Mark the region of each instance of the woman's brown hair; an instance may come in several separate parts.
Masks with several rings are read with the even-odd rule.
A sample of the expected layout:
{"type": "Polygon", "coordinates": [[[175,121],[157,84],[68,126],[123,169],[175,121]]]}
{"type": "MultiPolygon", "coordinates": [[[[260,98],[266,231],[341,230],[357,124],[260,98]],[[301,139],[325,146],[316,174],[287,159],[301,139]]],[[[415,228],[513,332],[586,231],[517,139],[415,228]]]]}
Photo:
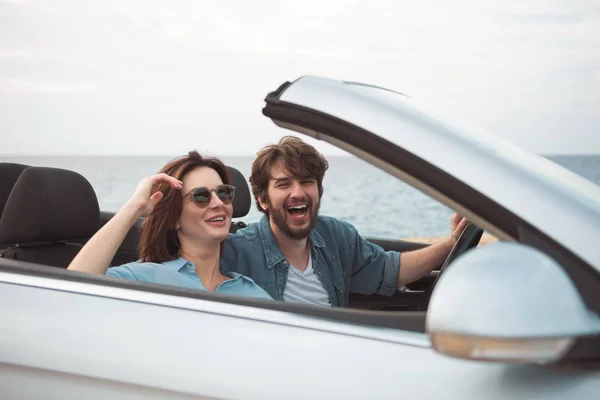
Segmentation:
{"type": "MultiPolygon", "coordinates": [[[[144,262],[163,262],[173,260],[179,257],[180,245],[175,228],[182,211],[183,203],[181,191],[173,188],[168,183],[160,183],[153,186],[151,193],[162,192],[164,197],[158,202],[149,216],[144,219],[141,228],[141,236],[138,249],[140,259],[144,262]]],[[[199,167],[209,167],[217,172],[224,184],[231,184],[231,180],[226,166],[219,159],[212,157],[203,157],[196,151],[190,151],[187,155],[174,159],[167,164],[159,171],[182,181],[186,174],[199,167]]],[[[221,242],[219,253],[223,254],[223,242],[221,242]]]]}
{"type": "Polygon", "coordinates": [[[258,210],[268,215],[268,212],[261,207],[259,200],[268,201],[268,188],[273,166],[280,163],[282,167],[288,174],[297,179],[304,179],[308,178],[316,180],[318,185],[319,197],[323,195],[323,188],[322,183],[325,173],[328,168],[328,163],[322,154],[317,151],[313,146],[294,136],[283,136],[277,144],[269,145],[261,149],[252,165],[250,181],[252,192],[255,198],[258,210]]]}

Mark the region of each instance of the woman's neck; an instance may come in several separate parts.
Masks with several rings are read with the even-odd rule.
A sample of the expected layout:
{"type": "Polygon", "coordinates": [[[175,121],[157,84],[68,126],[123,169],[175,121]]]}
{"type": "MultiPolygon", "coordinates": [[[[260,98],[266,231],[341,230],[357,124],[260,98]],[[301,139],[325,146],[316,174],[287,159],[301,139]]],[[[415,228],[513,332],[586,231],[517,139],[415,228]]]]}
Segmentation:
{"type": "Polygon", "coordinates": [[[195,271],[201,280],[204,287],[209,291],[215,291],[218,285],[229,278],[221,273],[219,268],[220,252],[220,244],[197,244],[185,243],[185,241],[180,241],[181,245],[180,252],[180,256],[187,261],[192,262],[195,266],[195,271]]]}

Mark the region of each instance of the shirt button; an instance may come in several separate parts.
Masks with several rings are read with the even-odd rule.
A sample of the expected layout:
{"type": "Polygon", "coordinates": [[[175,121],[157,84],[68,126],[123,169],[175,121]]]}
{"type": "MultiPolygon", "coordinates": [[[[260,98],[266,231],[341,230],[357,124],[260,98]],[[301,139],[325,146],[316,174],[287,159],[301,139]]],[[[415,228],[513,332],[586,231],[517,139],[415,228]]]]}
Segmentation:
{"type": "Polygon", "coordinates": [[[288,265],[288,261],[286,260],[284,260],[283,263],[284,265],[288,265]]]}

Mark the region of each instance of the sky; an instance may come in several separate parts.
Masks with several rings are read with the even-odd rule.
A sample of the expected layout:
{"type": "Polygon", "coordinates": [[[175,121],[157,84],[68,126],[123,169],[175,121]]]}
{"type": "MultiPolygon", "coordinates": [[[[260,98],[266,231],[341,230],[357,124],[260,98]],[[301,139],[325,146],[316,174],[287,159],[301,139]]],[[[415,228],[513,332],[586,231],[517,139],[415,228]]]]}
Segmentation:
{"type": "MultiPolygon", "coordinates": [[[[467,1],[421,0],[213,0],[170,1],[148,0],[0,0],[0,155],[180,155],[192,149],[219,155],[249,155],[287,133],[261,114],[265,95],[283,83],[308,74],[378,85],[405,93],[533,152],[544,154],[600,154],[600,0],[467,1]]],[[[312,141],[324,154],[339,154],[333,146],[312,141]]]]}

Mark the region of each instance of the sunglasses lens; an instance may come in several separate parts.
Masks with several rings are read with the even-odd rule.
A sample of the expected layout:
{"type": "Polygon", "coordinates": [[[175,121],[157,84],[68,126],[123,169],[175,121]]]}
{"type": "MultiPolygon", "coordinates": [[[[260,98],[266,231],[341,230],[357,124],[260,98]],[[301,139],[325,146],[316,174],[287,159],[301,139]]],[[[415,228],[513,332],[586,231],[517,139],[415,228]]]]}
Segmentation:
{"type": "Polygon", "coordinates": [[[229,185],[222,185],[217,188],[216,192],[218,197],[220,198],[223,203],[228,204],[233,200],[235,193],[235,189],[233,186],[229,185]]]}
{"type": "MultiPolygon", "coordinates": [[[[198,205],[202,207],[206,207],[210,203],[211,199],[212,191],[205,187],[195,189],[191,194],[191,199],[198,205]]],[[[235,187],[231,185],[222,185],[214,189],[216,195],[220,198],[223,203],[227,205],[231,203],[234,198],[235,194],[235,187]]]]}
{"type": "Polygon", "coordinates": [[[208,189],[204,188],[197,188],[191,195],[192,200],[197,204],[201,204],[209,202],[210,198],[210,193],[208,189]]]}

